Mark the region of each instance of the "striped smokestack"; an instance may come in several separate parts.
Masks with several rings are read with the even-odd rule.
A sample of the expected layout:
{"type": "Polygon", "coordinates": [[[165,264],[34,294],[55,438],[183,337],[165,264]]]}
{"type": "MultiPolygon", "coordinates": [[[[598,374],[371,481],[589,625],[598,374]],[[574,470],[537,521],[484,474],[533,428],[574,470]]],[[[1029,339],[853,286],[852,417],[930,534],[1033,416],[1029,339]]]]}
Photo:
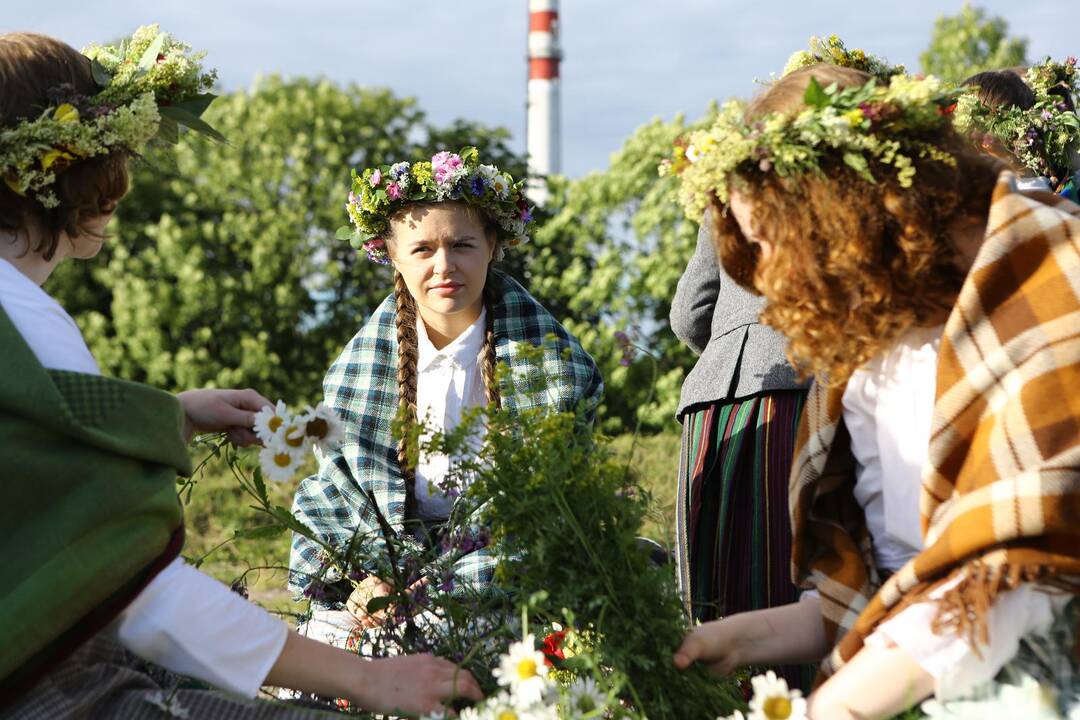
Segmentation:
{"type": "Polygon", "coordinates": [[[559,26],[558,0],[529,0],[530,17],[528,38],[529,68],[527,111],[527,147],[529,175],[529,196],[535,203],[542,204],[548,199],[543,177],[561,171],[560,107],[559,84],[561,51],[558,43],[559,26]]]}

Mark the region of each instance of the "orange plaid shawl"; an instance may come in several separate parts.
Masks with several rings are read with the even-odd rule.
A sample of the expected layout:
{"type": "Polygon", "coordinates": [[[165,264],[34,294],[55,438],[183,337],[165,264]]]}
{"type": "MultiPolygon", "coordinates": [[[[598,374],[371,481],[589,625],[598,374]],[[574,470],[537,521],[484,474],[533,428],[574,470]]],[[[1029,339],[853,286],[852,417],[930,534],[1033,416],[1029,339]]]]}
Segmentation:
{"type": "Polygon", "coordinates": [[[920,504],[925,550],[882,584],[875,567],[863,514],[854,497],[855,465],[842,415],[843,387],[813,386],[807,400],[798,434],[790,487],[794,580],[820,592],[824,622],[834,649],[821,668],[828,675],[856,655],[866,637],[883,620],[912,603],[924,599],[935,586],[958,575],[963,579],[942,598],[935,627],[986,640],[985,613],[998,594],[1028,580],[1080,592],[1080,207],[1049,193],[1020,194],[1012,172],[1001,173],[992,196],[986,237],[945,326],[938,362],[937,389],[928,462],[924,468],[920,504]]]}

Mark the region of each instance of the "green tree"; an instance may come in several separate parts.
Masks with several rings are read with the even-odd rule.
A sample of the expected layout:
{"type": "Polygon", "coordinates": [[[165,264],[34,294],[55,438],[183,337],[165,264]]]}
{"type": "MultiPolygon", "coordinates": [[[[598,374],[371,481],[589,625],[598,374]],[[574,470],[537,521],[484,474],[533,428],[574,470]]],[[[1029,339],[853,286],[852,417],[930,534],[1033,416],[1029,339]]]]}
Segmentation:
{"type": "Polygon", "coordinates": [[[508,132],[461,121],[442,128],[431,126],[412,99],[395,97],[392,93],[305,79],[285,81],[271,76],[250,92],[239,92],[218,98],[205,117],[229,139],[224,146],[187,136],[175,147],[133,165],[131,194],[119,207],[112,237],[96,262],[68,264],[56,273],[48,288],[76,317],[105,372],[171,389],[207,386],[250,386],[290,402],[318,398],[325,369],[392,287],[388,269],[370,264],[333,233],[342,223],[351,167],[425,157],[448,142],[477,145],[485,156],[520,173],[523,163],[507,149],[508,132]]]}
{"type": "Polygon", "coordinates": [[[987,17],[985,10],[966,4],[956,16],[941,16],[936,20],[929,47],[919,57],[924,74],[932,74],[947,80],[958,82],[978,72],[1027,64],[1026,56],[1028,43],[1027,38],[1009,37],[1008,32],[1008,23],[1001,17],[987,17]]]}
{"type": "Polygon", "coordinates": [[[668,319],[675,286],[696,245],[697,224],[686,221],[676,200],[677,182],[673,177],[659,178],[656,170],[661,160],[668,156],[675,140],[690,129],[681,116],[669,122],[654,120],[637,129],[612,158],[609,168],[574,181],[554,181],[549,220],[538,229],[526,269],[530,290],[552,307],[565,308],[566,326],[578,336],[600,365],[607,386],[602,414],[603,429],[610,433],[631,431],[639,420],[645,430],[654,431],[671,427],[683,377],[694,361],[693,354],[672,335],[668,319]],[[614,332],[637,326],[639,343],[659,359],[654,393],[652,379],[653,363],[642,355],[625,367],[620,361],[623,354],[614,332]]]}

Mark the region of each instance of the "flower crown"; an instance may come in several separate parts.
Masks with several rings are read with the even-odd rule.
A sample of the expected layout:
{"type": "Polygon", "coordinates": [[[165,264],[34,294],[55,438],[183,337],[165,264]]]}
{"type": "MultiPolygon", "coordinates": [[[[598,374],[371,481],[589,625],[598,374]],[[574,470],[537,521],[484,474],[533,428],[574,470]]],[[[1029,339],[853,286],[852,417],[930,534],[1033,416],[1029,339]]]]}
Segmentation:
{"type": "Polygon", "coordinates": [[[840,89],[835,83],[824,88],[812,77],[803,97],[807,108],[794,115],[770,113],[746,122],[744,104],[735,100],[724,105],[711,128],[692,133],[687,140],[677,144],[672,156],[660,165],[660,175],[680,175],[680,200],[688,217],[697,223],[713,195],[726,204],[733,175],[742,172],[773,172],[782,177],[822,172],[822,158],[837,157],[871,183],[876,181],[870,169],[870,160],[893,167],[900,186],[910,187],[916,171],[913,159],[923,158],[954,165],[955,159],[925,138],[950,125],[957,92],[933,77],[919,79],[897,74],[886,87],[871,79],[866,85],[840,89]]]}
{"type": "Polygon", "coordinates": [[[190,54],[190,47],[159,31],[157,24],[140,27],[130,38],[115,46],[93,45],[84,49],[100,92],[92,96],[79,95],[69,84],[49,90],[50,105],[35,119],[23,121],[13,127],[0,127],[0,174],[11,191],[23,196],[32,195],[47,209],[60,203],[50,187],[63,170],[80,160],[121,150],[137,153],[154,138],[176,143],[179,125],[220,139],[224,138],[199,118],[215,96],[206,92],[216,80],[216,71],[203,72],[200,63],[204,53],[190,54]]]}
{"type": "Polygon", "coordinates": [[[905,65],[893,65],[886,60],[858,49],[848,50],[843,42],[837,35],[833,34],[824,39],[812,35],[809,41],[809,51],[804,50],[793,53],[788,60],[781,75],[785,76],[796,70],[817,64],[827,64],[859,70],[874,76],[883,84],[887,84],[893,76],[906,74],[905,65]]]}
{"type": "Polygon", "coordinates": [[[960,97],[956,114],[957,129],[969,135],[976,144],[987,149],[995,138],[1022,164],[1036,174],[1050,179],[1052,185],[1056,186],[1069,178],[1057,176],[1060,171],[1068,171],[1071,165],[1071,153],[1080,147],[1080,120],[1064,101],[1063,94],[1076,98],[1078,91],[1077,58],[1070,57],[1062,64],[1049,59],[1028,69],[1025,80],[1035,94],[1035,104],[1027,110],[1014,106],[991,107],[978,100],[978,88],[973,88],[960,97]]]}
{"type": "Polygon", "coordinates": [[[353,169],[351,188],[345,208],[352,224],[337,229],[337,238],[350,241],[353,246],[366,252],[369,260],[381,264],[389,264],[390,260],[385,244],[385,237],[390,228],[390,218],[399,210],[409,204],[449,201],[465,202],[485,212],[496,223],[498,230],[496,257],[501,257],[503,247],[514,247],[528,240],[527,229],[532,219],[532,208],[524,195],[524,184],[492,165],[480,165],[476,147],[467,147],[457,154],[445,151],[435,154],[430,161],[402,162],[365,169],[360,175],[353,169]]]}

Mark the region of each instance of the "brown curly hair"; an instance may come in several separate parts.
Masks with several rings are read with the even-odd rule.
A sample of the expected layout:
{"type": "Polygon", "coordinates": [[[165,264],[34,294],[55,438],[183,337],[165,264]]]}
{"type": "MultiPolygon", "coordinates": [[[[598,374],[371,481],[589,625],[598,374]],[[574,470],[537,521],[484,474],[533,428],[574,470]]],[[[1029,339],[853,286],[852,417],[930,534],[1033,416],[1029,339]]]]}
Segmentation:
{"type": "MultiPolygon", "coordinates": [[[[128,189],[127,152],[116,152],[76,162],[58,174],[53,190],[60,202],[57,207],[45,208],[35,198],[19,195],[0,182],[0,230],[17,234],[26,233],[32,225],[40,230],[37,243],[29,247],[30,252],[41,253],[47,261],[55,254],[62,232],[71,237],[96,233],[87,226],[88,222],[113,210],[128,189]]],[[[49,97],[50,92],[66,85],[81,95],[95,95],[98,91],[88,59],[69,45],[51,37],[30,33],[10,33],[0,35],[0,127],[12,127],[24,120],[35,118],[53,103],[49,97]]]]}
{"type": "MultiPolygon", "coordinates": [[[[821,174],[786,178],[753,169],[735,177],[735,191],[750,201],[753,235],[773,245],[769,263],[759,263],[760,250],[745,238],[729,209],[714,197],[711,211],[714,244],[726,272],[740,285],[768,299],[760,319],[789,337],[788,357],[804,376],[813,375],[822,383],[843,384],[857,368],[911,327],[940,323],[954,302],[965,275],[950,236],[957,224],[984,222],[1000,163],[972,151],[951,129],[929,140],[952,155],[957,165],[915,159],[915,186],[900,188],[894,168],[870,163],[876,183],[869,183],[838,158],[822,157],[821,174]]],[[[863,85],[871,76],[849,69],[820,65],[796,71],[776,82],[748,107],[748,119],[770,112],[799,112],[810,76],[826,86],[836,81],[842,86],[863,85]]]]}

